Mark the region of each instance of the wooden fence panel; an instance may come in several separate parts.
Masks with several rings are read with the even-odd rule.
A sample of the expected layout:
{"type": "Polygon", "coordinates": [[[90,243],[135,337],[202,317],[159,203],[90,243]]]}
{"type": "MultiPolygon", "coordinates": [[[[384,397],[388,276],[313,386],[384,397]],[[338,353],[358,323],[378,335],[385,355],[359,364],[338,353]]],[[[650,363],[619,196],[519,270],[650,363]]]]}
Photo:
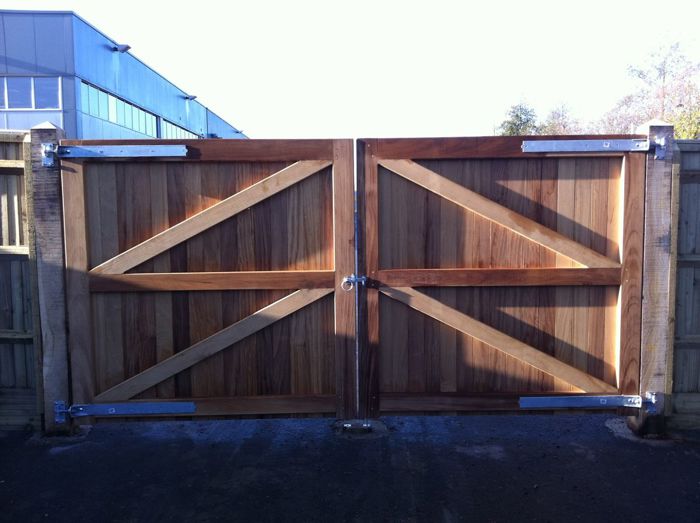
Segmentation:
{"type": "Polygon", "coordinates": [[[679,197],[678,238],[676,312],[673,391],[674,395],[674,408],[677,413],[700,415],[700,393],[700,213],[697,208],[700,197],[700,141],[679,143],[681,151],[679,197]]]}
{"type": "Polygon", "coordinates": [[[28,424],[36,423],[36,357],[33,342],[33,325],[29,261],[28,256],[27,220],[25,188],[25,163],[24,152],[28,145],[24,143],[25,133],[0,131],[0,428],[23,428],[28,424]]]}
{"type": "Polygon", "coordinates": [[[548,157],[522,154],[519,149],[521,137],[427,140],[364,140],[359,148],[364,195],[365,267],[371,283],[367,292],[366,361],[369,391],[365,398],[367,412],[517,409],[517,397],[525,394],[592,393],[638,393],[641,314],[641,271],[645,154],[592,157],[548,157]]]}
{"type": "Polygon", "coordinates": [[[343,141],[274,141],[261,148],[257,141],[191,141],[188,161],[92,161],[63,164],[63,179],[71,358],[74,402],[195,399],[202,415],[271,414],[352,414],[352,402],[336,402],[336,395],[354,397],[345,364],[350,341],[354,340],[354,310],[352,293],[332,292],[353,266],[352,179],[352,145],[343,141]]]}

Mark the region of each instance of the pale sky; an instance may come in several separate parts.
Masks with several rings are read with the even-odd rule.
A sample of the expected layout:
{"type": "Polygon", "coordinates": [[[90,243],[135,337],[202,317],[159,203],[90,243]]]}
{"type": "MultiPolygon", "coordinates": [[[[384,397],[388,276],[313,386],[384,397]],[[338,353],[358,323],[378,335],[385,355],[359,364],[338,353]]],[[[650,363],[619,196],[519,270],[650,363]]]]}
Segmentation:
{"type": "Polygon", "coordinates": [[[95,0],[23,1],[3,0],[0,9],[72,10],[119,43],[130,44],[133,54],[253,138],[404,137],[491,135],[510,105],[523,101],[533,106],[540,117],[562,102],[569,106],[574,116],[586,121],[595,120],[633,87],[626,67],[641,64],[654,50],[677,41],[689,57],[700,61],[700,1],[599,1],[595,0],[563,1],[387,1],[233,0],[227,1],[95,0]]]}

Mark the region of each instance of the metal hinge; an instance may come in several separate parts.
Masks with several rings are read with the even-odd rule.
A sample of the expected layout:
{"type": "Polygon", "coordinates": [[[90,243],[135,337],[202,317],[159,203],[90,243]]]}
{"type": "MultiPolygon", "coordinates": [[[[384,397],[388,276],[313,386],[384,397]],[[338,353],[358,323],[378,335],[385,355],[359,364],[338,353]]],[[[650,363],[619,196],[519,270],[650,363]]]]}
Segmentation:
{"type": "Polygon", "coordinates": [[[563,396],[536,396],[520,397],[519,404],[521,409],[574,409],[578,408],[585,409],[600,409],[633,408],[644,409],[651,414],[655,413],[656,394],[652,392],[647,392],[644,397],[637,395],[613,395],[595,396],[585,395],[563,396]]]}
{"type": "Polygon", "coordinates": [[[187,157],[187,146],[183,145],[105,145],[83,146],[63,146],[52,143],[42,143],[41,147],[42,153],[42,167],[55,167],[57,158],[91,158],[95,159],[124,158],[152,158],[187,157]]]}
{"type": "Polygon", "coordinates": [[[593,139],[571,140],[524,140],[521,147],[524,153],[557,153],[561,154],[572,153],[597,153],[620,152],[648,152],[654,147],[655,159],[661,160],[665,159],[666,145],[665,138],[655,137],[652,141],[645,139],[593,139]]]}
{"type": "Polygon", "coordinates": [[[66,423],[69,418],[87,417],[92,416],[98,417],[119,416],[125,416],[191,414],[195,413],[196,407],[193,402],[137,402],[102,404],[79,404],[68,406],[65,401],[54,401],[54,409],[55,423],[60,424],[66,423]]]}
{"type": "Polygon", "coordinates": [[[346,291],[350,291],[357,285],[366,285],[368,280],[367,276],[358,276],[352,273],[351,275],[344,277],[341,283],[341,289],[346,291]]]}

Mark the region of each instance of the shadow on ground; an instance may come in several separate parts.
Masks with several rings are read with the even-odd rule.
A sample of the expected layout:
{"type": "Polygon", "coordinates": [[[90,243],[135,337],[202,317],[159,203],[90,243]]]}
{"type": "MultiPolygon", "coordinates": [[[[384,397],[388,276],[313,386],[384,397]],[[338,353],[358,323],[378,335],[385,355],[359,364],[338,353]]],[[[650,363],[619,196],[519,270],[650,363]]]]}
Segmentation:
{"type": "Polygon", "coordinates": [[[334,435],[328,419],[101,424],[82,437],[48,439],[11,434],[0,436],[0,521],[256,521],[653,521],[696,522],[700,516],[700,448],[697,444],[635,439],[620,417],[559,415],[549,416],[400,417],[383,419],[389,428],[388,436],[374,439],[351,439],[334,435]]]}

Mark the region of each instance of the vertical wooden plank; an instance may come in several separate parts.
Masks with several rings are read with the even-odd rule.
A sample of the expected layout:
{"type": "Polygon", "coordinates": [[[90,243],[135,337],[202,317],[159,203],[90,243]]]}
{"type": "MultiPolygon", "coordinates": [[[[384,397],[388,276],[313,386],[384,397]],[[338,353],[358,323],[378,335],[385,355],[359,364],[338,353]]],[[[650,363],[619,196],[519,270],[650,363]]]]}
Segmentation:
{"type": "Polygon", "coordinates": [[[10,238],[10,222],[9,201],[8,188],[7,184],[8,176],[0,174],[0,245],[11,245],[10,238]]]}
{"type": "MultiPolygon", "coordinates": [[[[622,160],[615,159],[610,161],[608,175],[608,186],[607,229],[606,233],[607,243],[605,254],[610,258],[617,261],[621,260],[620,246],[622,241],[624,206],[622,187],[622,160]]],[[[605,366],[603,378],[607,383],[614,384],[619,388],[617,368],[619,347],[618,304],[620,287],[606,287],[604,291],[605,323],[604,332],[605,354],[605,366]]]]}
{"type": "Polygon", "coordinates": [[[354,192],[353,167],[354,163],[353,152],[353,144],[351,140],[335,140],[333,144],[333,244],[335,277],[334,314],[336,377],[336,415],[339,419],[358,418],[359,402],[359,383],[358,368],[356,364],[356,296],[359,291],[347,292],[341,289],[342,280],[345,276],[355,273],[354,192]]]}
{"type": "MultiPolygon", "coordinates": [[[[555,309],[554,330],[555,345],[554,350],[554,356],[569,364],[573,364],[575,356],[572,345],[574,334],[573,330],[575,309],[574,296],[574,289],[570,287],[556,287],[555,292],[555,298],[554,305],[555,309]]],[[[570,238],[574,238],[575,209],[576,159],[562,159],[558,161],[557,174],[557,231],[570,238]]],[[[575,265],[569,258],[556,254],[556,267],[574,267],[575,265]]],[[[573,391],[569,385],[559,384],[558,390],[573,391]]]]}
{"type": "MultiPolygon", "coordinates": [[[[169,225],[172,226],[188,218],[185,185],[186,175],[183,163],[166,163],[167,177],[167,192],[169,225]]],[[[176,353],[190,346],[189,319],[189,298],[187,292],[177,292],[172,295],[173,305],[172,313],[173,319],[173,349],[176,353]]],[[[172,271],[182,272],[187,271],[187,243],[173,247],[170,251],[170,263],[172,271]]],[[[191,397],[191,371],[187,369],[177,374],[174,379],[176,397],[191,397]]]]}
{"type": "Polygon", "coordinates": [[[17,179],[17,175],[6,175],[7,203],[7,214],[9,234],[8,239],[8,245],[21,245],[21,230],[19,198],[17,179]]]}
{"type": "MultiPolygon", "coordinates": [[[[103,337],[98,345],[96,344],[96,369],[101,369],[95,374],[100,386],[100,392],[117,384],[125,378],[124,338],[123,334],[122,313],[124,300],[122,295],[118,293],[108,293],[101,296],[93,295],[93,300],[98,299],[101,303],[101,311],[104,315],[103,337]],[[102,361],[97,361],[98,353],[102,361]]],[[[99,243],[101,258],[98,263],[115,256],[120,252],[119,243],[119,226],[117,184],[117,170],[114,163],[100,164],[97,171],[97,165],[93,166],[95,178],[99,178],[98,206],[100,228],[97,235],[93,234],[94,226],[89,229],[89,239],[91,247],[93,242],[99,243]]],[[[88,223],[93,223],[89,208],[88,223]]],[[[123,176],[123,172],[119,169],[119,175],[123,176]]]]}
{"type": "MultiPolygon", "coordinates": [[[[189,292],[189,317],[191,344],[199,341],[221,329],[221,292],[189,292]]],[[[209,207],[218,201],[218,179],[215,164],[192,164],[185,167],[187,196],[192,212],[198,212],[209,207]]],[[[213,357],[199,363],[191,369],[192,389],[193,397],[218,396],[214,393],[223,380],[223,354],[219,353],[213,357]]],[[[218,250],[212,247],[211,235],[217,232],[209,229],[187,241],[187,271],[203,271],[212,270],[212,263],[218,264],[218,250]]]]}
{"type": "MultiPolygon", "coordinates": [[[[173,355],[173,312],[172,293],[166,292],[155,293],[155,326],[156,358],[158,362],[162,361],[173,355]]],[[[169,228],[167,180],[166,164],[158,163],[150,165],[150,182],[152,235],[169,228]]],[[[157,385],[156,390],[158,398],[175,398],[175,378],[170,378],[157,385]]],[[[166,253],[153,259],[154,272],[171,272],[170,256],[166,253]]]]}
{"type": "Polygon", "coordinates": [[[641,308],[643,250],[644,232],[645,166],[645,154],[626,154],[623,167],[624,210],[622,242],[622,282],[619,307],[620,348],[619,346],[618,381],[621,394],[639,394],[640,376],[641,308]]]}
{"type": "Polygon", "coordinates": [[[63,206],[65,233],[66,300],[68,315],[68,340],[70,353],[72,385],[72,402],[77,403],[89,403],[94,396],[94,361],[92,348],[89,293],[87,273],[88,269],[88,252],[87,241],[84,174],[82,163],[62,161],[61,166],[61,173],[63,197],[63,206]]]}
{"type": "Polygon", "coordinates": [[[665,159],[655,159],[653,148],[646,156],[646,189],[644,223],[644,258],[642,293],[641,374],[640,389],[642,393],[649,391],[657,392],[657,409],[661,416],[670,411],[670,398],[666,406],[666,397],[671,393],[673,335],[672,322],[675,294],[675,271],[671,271],[674,263],[671,242],[673,235],[672,228],[672,175],[674,164],[674,128],[668,126],[650,126],[648,132],[649,140],[663,140],[665,144],[665,159]]]}
{"type": "MultiPolygon", "coordinates": [[[[607,229],[608,203],[609,164],[617,159],[598,158],[593,160],[589,174],[591,186],[591,206],[589,226],[591,230],[591,236],[590,247],[596,251],[605,254],[608,250],[607,229]]],[[[601,287],[588,287],[588,343],[586,350],[588,358],[586,370],[590,374],[602,379],[606,373],[605,304],[605,288],[601,287]]]]}
{"type": "MultiPolygon", "coordinates": [[[[11,329],[13,320],[12,315],[12,299],[11,260],[4,260],[0,257],[0,329],[11,329]]],[[[15,375],[14,352],[13,347],[8,339],[8,343],[0,343],[0,387],[15,387],[15,375]]]]}
{"type": "MultiPolygon", "coordinates": [[[[11,297],[12,308],[11,329],[19,331],[25,331],[22,296],[23,292],[22,285],[23,281],[22,276],[21,265],[25,262],[13,259],[10,263],[11,297]]],[[[25,353],[28,347],[24,344],[14,344],[13,348],[14,358],[14,367],[15,387],[22,388],[27,388],[29,384],[28,374],[31,370],[26,368],[26,360],[25,353]]]]}
{"type": "MultiPolygon", "coordinates": [[[[53,402],[59,400],[69,400],[68,361],[65,300],[63,227],[60,183],[60,172],[58,166],[45,168],[42,164],[42,143],[57,143],[63,133],[52,125],[43,125],[31,129],[31,173],[27,180],[31,201],[34,230],[32,235],[31,258],[36,261],[36,292],[40,323],[34,328],[41,331],[41,355],[39,359],[42,370],[42,376],[44,413],[52,413],[53,402]]],[[[54,432],[65,428],[55,424],[52,415],[44,415],[44,429],[48,432],[54,432]]]]}
{"type": "Polygon", "coordinates": [[[360,375],[363,381],[360,386],[360,405],[358,417],[379,416],[379,367],[378,363],[380,314],[378,289],[371,284],[372,280],[376,280],[379,267],[378,178],[378,163],[373,154],[377,143],[372,140],[357,142],[358,167],[357,180],[357,192],[365,197],[360,199],[359,212],[361,229],[364,233],[364,238],[358,239],[362,246],[359,266],[370,281],[367,288],[359,288],[360,310],[360,330],[357,334],[360,341],[360,375]]]}
{"type": "MultiPolygon", "coordinates": [[[[544,225],[554,230],[557,228],[558,177],[558,161],[554,159],[543,160],[541,171],[541,201],[541,214],[538,220],[544,225]]],[[[549,355],[554,355],[555,349],[555,289],[550,287],[543,287],[538,290],[539,325],[542,332],[541,349],[549,355]]],[[[557,263],[557,255],[548,249],[540,249],[539,267],[555,267],[557,263]]],[[[554,378],[541,372],[541,390],[546,391],[555,390],[554,378]]]]}

